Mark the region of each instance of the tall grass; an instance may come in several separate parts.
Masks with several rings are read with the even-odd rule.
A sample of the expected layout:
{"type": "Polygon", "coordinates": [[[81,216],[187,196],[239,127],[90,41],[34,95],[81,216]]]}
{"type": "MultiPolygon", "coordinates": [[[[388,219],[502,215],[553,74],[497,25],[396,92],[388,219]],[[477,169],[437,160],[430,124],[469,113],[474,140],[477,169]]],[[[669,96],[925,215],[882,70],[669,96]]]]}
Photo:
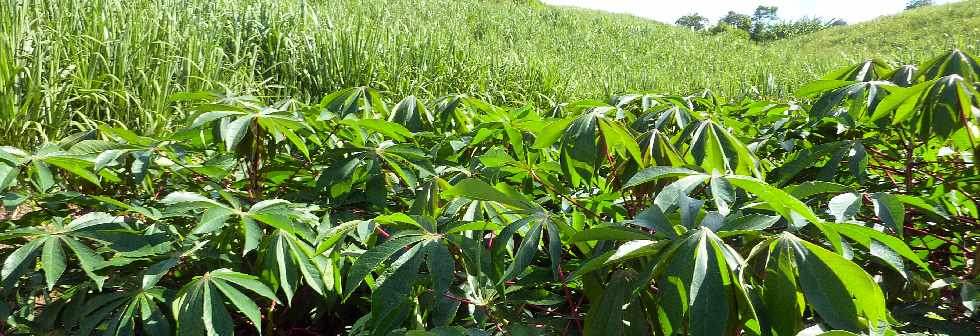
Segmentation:
{"type": "MultiPolygon", "coordinates": [[[[707,36],[631,16],[527,4],[516,1],[459,0],[251,0],[0,0],[0,144],[23,144],[58,138],[103,120],[151,134],[171,129],[184,113],[167,100],[174,92],[213,90],[314,101],[326,93],[346,86],[369,85],[401,95],[437,96],[449,93],[466,93],[500,104],[522,102],[541,104],[579,98],[600,98],[612,92],[636,91],[683,92],[705,88],[730,96],[749,94],[784,96],[804,81],[855,58],[895,55],[891,48],[864,48],[854,45],[809,48],[806,38],[766,46],[723,36],[707,36]]],[[[974,51],[978,48],[974,38],[958,36],[971,31],[956,28],[949,39],[921,38],[901,47],[900,61],[962,44],[974,51]]],[[[968,18],[943,15],[933,19],[969,22],[968,18]]],[[[833,35],[826,34],[820,45],[833,44],[833,35]]],[[[867,39],[892,40],[879,33],[867,39]]],[[[959,7],[980,7],[975,0],[959,7]]],[[[839,34],[861,34],[842,29],[839,34]]]]}

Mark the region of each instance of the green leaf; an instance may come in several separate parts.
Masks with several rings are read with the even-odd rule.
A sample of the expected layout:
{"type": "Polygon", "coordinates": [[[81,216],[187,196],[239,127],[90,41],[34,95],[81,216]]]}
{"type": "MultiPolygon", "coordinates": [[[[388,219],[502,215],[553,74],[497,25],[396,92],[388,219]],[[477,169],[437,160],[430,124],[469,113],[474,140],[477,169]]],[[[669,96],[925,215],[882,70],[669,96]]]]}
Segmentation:
{"type": "Polygon", "coordinates": [[[285,237],[289,245],[291,254],[306,282],[313,290],[322,295],[324,291],[323,277],[318,267],[313,263],[312,256],[312,248],[304,242],[295,237],[290,235],[285,237]]]}
{"type": "Polygon", "coordinates": [[[442,244],[439,240],[430,240],[427,244],[427,256],[426,260],[428,269],[432,278],[432,289],[437,293],[446,293],[454,278],[454,273],[455,263],[449,250],[446,245],[442,244]]]}
{"type": "Polygon", "coordinates": [[[537,149],[543,149],[551,146],[563,136],[568,126],[577,118],[573,116],[563,119],[556,120],[542,128],[540,132],[536,134],[535,141],[530,148],[537,149]]]}
{"type": "Polygon", "coordinates": [[[835,217],[836,221],[839,223],[847,221],[851,219],[859,212],[861,204],[861,197],[855,193],[844,193],[834,197],[829,201],[828,206],[830,214],[835,217]]]}
{"type": "Polygon", "coordinates": [[[599,302],[592,304],[585,320],[584,329],[584,335],[641,335],[648,334],[645,321],[628,321],[624,308],[628,303],[630,308],[640,303],[631,301],[632,292],[629,284],[630,278],[635,275],[630,271],[616,271],[613,275],[605,289],[599,302]]]}
{"type": "Polygon", "coordinates": [[[637,240],[652,240],[654,236],[644,231],[627,227],[614,225],[599,225],[576,233],[571,239],[572,243],[585,241],[608,240],[618,240],[622,241],[637,240]]]}
{"type": "Polygon", "coordinates": [[[214,207],[205,211],[202,215],[198,224],[191,233],[198,235],[208,233],[222,228],[233,213],[232,210],[222,207],[214,207]]]}
{"type": "MultiPolygon", "coordinates": [[[[927,264],[920,259],[917,254],[913,251],[900,239],[868,227],[854,224],[844,223],[834,225],[834,229],[841,234],[851,239],[868,248],[872,248],[875,242],[882,244],[890,250],[911,261],[928,273],[931,273],[927,264]]],[[[901,272],[901,264],[896,268],[901,272]]]]}
{"type": "Polygon", "coordinates": [[[641,170],[631,177],[623,187],[624,189],[660,179],[662,178],[679,177],[684,177],[692,175],[702,175],[699,172],[685,168],[661,166],[657,166],[655,167],[651,167],[641,170]]]}
{"type": "Polygon", "coordinates": [[[298,284],[298,271],[295,262],[287,250],[287,247],[282,234],[274,236],[271,251],[274,256],[279,275],[279,284],[286,296],[286,302],[291,304],[295,289],[298,284]]]}
{"type": "Polygon", "coordinates": [[[847,80],[816,80],[808,83],[799,88],[794,94],[796,97],[808,97],[831,90],[835,89],[854,83],[853,81],[847,80]]]}
{"type": "MultiPolygon", "coordinates": [[[[793,248],[787,244],[772,246],[762,285],[762,291],[760,299],[763,303],[760,308],[764,310],[760,316],[765,317],[775,335],[796,335],[803,327],[803,317],[805,305],[805,301],[798,288],[799,284],[797,280],[797,267],[795,263],[793,248]]],[[[771,245],[768,241],[760,246],[771,245]]]]}
{"type": "Polygon", "coordinates": [[[195,193],[178,191],[169,194],[159,201],[162,203],[169,205],[185,203],[199,203],[205,206],[220,206],[220,204],[213,200],[195,193]]]}
{"type": "Polygon", "coordinates": [[[356,259],[349,272],[346,280],[346,284],[343,297],[348,298],[369,273],[397,252],[412,244],[416,243],[425,239],[425,236],[415,235],[410,235],[389,240],[369,250],[356,259]]]}
{"type": "Polygon", "coordinates": [[[709,186],[710,186],[711,194],[715,202],[716,207],[721,215],[726,216],[730,213],[730,204],[735,203],[735,191],[731,184],[724,177],[712,177],[709,186]]]}
{"type": "Polygon", "coordinates": [[[724,224],[715,231],[719,236],[724,237],[746,232],[760,231],[769,228],[778,222],[781,216],[772,216],[757,214],[751,214],[724,221],[724,224]]]}
{"type": "Polygon", "coordinates": [[[264,233],[262,229],[255,220],[249,217],[243,217],[240,218],[240,224],[242,225],[244,233],[244,238],[245,242],[242,254],[244,255],[258,247],[260,240],[264,233]]]}
{"type": "Polygon", "coordinates": [[[48,290],[52,290],[57,281],[66,269],[66,264],[65,255],[61,245],[60,239],[56,237],[53,237],[45,239],[41,257],[42,267],[48,287],[48,290]]]}
{"type": "Polygon", "coordinates": [[[84,179],[98,186],[101,186],[98,175],[87,169],[91,164],[87,161],[80,159],[64,157],[52,157],[44,159],[44,162],[60,168],[84,179]]]}
{"type": "Polygon", "coordinates": [[[895,232],[899,238],[903,238],[904,230],[905,208],[901,201],[896,197],[890,194],[882,192],[878,192],[871,195],[875,213],[881,220],[884,224],[895,232]]]}
{"type": "MultiPolygon", "coordinates": [[[[223,300],[217,291],[213,289],[213,283],[209,281],[205,281],[203,285],[203,301],[202,306],[204,325],[208,335],[229,335],[234,333],[234,324],[230,316],[224,307],[223,300]]],[[[254,326],[259,329],[259,325],[254,326]]]]}
{"type": "Polygon", "coordinates": [[[616,121],[604,119],[599,119],[599,127],[607,148],[610,153],[615,153],[618,157],[626,159],[632,159],[636,162],[642,162],[639,147],[636,141],[626,128],[625,128],[616,121]]]}
{"type": "Polygon", "coordinates": [[[211,277],[229,282],[258,294],[270,300],[278,302],[275,293],[254,276],[225,269],[214,270],[209,273],[211,277]]]}
{"type": "Polygon", "coordinates": [[[177,336],[198,336],[204,334],[209,334],[208,329],[205,325],[206,321],[203,303],[205,294],[204,289],[206,283],[199,281],[193,281],[182,288],[183,295],[178,297],[174,302],[174,313],[177,324],[177,336]]]}
{"type": "Polygon", "coordinates": [[[202,126],[215,120],[230,116],[243,114],[242,112],[232,111],[211,111],[200,114],[196,117],[191,124],[190,128],[198,128],[202,126]]]}
{"type": "Polygon", "coordinates": [[[897,200],[904,204],[923,210],[936,216],[941,218],[949,219],[949,215],[943,210],[918,197],[910,195],[893,195],[897,200]]]}
{"type": "Polygon", "coordinates": [[[398,258],[392,264],[388,271],[378,278],[378,286],[371,296],[371,307],[372,325],[376,326],[372,334],[377,335],[387,334],[393,326],[397,325],[401,318],[397,312],[403,309],[408,300],[408,296],[417,278],[417,274],[424,255],[421,251],[423,248],[422,244],[416,244],[398,258]]]}
{"type": "Polygon", "coordinates": [[[0,164],[0,192],[4,192],[9,188],[15,185],[17,178],[20,173],[20,169],[16,167],[11,167],[4,164],[0,164]]]}
{"type": "Polygon", "coordinates": [[[821,181],[810,181],[795,185],[788,186],[782,189],[797,199],[805,199],[815,195],[829,193],[834,193],[836,194],[851,191],[851,188],[837,183],[821,181]]]}
{"type": "Polygon", "coordinates": [[[531,202],[512,194],[506,194],[488,184],[481,180],[472,178],[463,180],[458,183],[451,188],[443,192],[443,196],[448,198],[456,196],[460,196],[475,200],[491,201],[500,203],[515,208],[525,210],[529,210],[539,208],[531,202]]]}
{"type": "Polygon", "coordinates": [[[872,325],[876,326],[878,322],[885,322],[887,317],[883,293],[874,280],[859,266],[841,256],[806,241],[801,240],[788,233],[784,233],[777,244],[788,244],[793,248],[796,264],[798,268],[800,285],[808,303],[826,323],[835,328],[858,331],[865,329],[865,324],[858,317],[864,317],[872,325]]]}
{"type": "Polygon", "coordinates": [[[789,221],[794,221],[793,215],[794,213],[809,221],[818,227],[839,252],[841,248],[838,235],[831,230],[822,225],[823,222],[814,214],[812,210],[799,200],[785,192],[777,188],[771,186],[762,181],[750,177],[738,176],[727,176],[728,181],[735,186],[756,195],[775,211],[789,221]]]}
{"type": "Polygon", "coordinates": [[[109,277],[96,275],[94,272],[99,269],[103,268],[106,264],[105,260],[94,251],[87,246],[76,240],[71,238],[64,237],[60,239],[72,250],[78,260],[81,267],[86,274],[96,283],[99,288],[101,288],[104,282],[109,277]]]}
{"type": "Polygon", "coordinates": [[[540,242],[543,228],[546,218],[535,218],[526,236],[524,236],[520,245],[514,256],[514,261],[508,267],[500,281],[510,280],[519,275],[529,266],[538,250],[538,246],[540,242]]]}
{"type": "Polygon", "coordinates": [[[352,221],[346,222],[330,229],[323,235],[326,237],[317,247],[314,254],[318,255],[322,254],[342,240],[350,232],[364,221],[356,220],[352,221]]]}
{"type": "Polygon", "coordinates": [[[387,121],[375,119],[357,119],[355,120],[345,120],[341,123],[353,126],[362,127],[381,134],[396,141],[405,141],[405,140],[413,137],[412,132],[407,129],[402,125],[387,121]]]}
{"type": "Polygon", "coordinates": [[[218,280],[212,280],[210,283],[214,285],[238,310],[244,314],[261,333],[261,315],[258,306],[249,298],[243,293],[222,281],[218,280]]]}
{"type": "Polygon", "coordinates": [[[8,276],[14,273],[16,269],[40,247],[47,241],[47,238],[39,238],[31,240],[11,253],[4,261],[1,273],[0,271],[0,280],[6,280],[8,276]]]}
{"type": "Polygon", "coordinates": [[[223,140],[226,146],[227,152],[232,152],[239,142],[244,138],[250,127],[254,118],[252,115],[247,115],[238,118],[228,124],[223,130],[223,140]]]}

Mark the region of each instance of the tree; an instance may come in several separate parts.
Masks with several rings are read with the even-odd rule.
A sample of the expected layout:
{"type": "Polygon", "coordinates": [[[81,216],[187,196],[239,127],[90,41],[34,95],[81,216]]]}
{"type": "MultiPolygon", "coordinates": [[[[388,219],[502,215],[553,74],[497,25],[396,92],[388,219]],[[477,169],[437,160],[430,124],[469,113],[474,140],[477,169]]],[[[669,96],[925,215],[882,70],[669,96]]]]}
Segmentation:
{"type": "Polygon", "coordinates": [[[906,10],[918,8],[928,6],[934,5],[934,1],[932,0],[909,0],[906,6],[906,10]]]}
{"type": "Polygon", "coordinates": [[[692,13],[683,16],[678,19],[675,23],[676,25],[681,26],[687,27],[695,31],[699,31],[704,30],[708,23],[708,19],[705,17],[697,13],[692,13]]]}
{"type": "Polygon", "coordinates": [[[734,12],[735,11],[729,11],[726,15],[719,20],[719,25],[722,23],[727,24],[735,28],[748,32],[751,30],[753,21],[752,17],[748,15],[734,12]]]}
{"type": "Polygon", "coordinates": [[[778,7],[774,6],[763,6],[761,5],[756,8],[752,18],[753,22],[758,23],[768,23],[772,21],[778,20],[778,14],[777,16],[778,7]]]}
{"type": "Polygon", "coordinates": [[[758,41],[769,41],[775,39],[775,35],[772,31],[771,27],[774,22],[778,20],[778,14],[777,16],[778,7],[774,6],[765,6],[759,5],[752,16],[753,26],[751,33],[752,39],[758,41]]]}

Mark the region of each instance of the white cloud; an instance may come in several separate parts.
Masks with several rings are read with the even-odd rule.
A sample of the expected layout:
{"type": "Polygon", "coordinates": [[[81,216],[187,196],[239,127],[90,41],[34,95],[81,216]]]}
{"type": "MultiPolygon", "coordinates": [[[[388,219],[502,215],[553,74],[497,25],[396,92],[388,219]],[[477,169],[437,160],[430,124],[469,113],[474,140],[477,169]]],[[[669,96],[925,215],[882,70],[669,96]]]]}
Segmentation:
{"type": "MultiPolygon", "coordinates": [[[[795,19],[803,17],[841,18],[850,23],[866,21],[882,15],[894,14],[903,10],[906,0],[542,0],[549,4],[582,7],[620,13],[627,13],[648,18],[667,23],[672,23],[680,16],[695,12],[707,17],[713,22],[731,10],[750,15],[758,5],[779,6],[778,14],[783,19],[795,19]]],[[[953,2],[955,0],[938,0],[937,3],[953,2]]]]}

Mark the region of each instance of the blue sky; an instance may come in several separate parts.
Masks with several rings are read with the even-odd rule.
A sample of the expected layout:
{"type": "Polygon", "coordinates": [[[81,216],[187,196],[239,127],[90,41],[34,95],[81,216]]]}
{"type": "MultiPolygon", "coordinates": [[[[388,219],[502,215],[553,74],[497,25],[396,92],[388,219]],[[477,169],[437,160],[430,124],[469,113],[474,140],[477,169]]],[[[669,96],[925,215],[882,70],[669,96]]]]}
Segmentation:
{"type": "MultiPolygon", "coordinates": [[[[679,16],[695,12],[707,17],[713,22],[731,10],[750,15],[758,5],[773,5],[779,7],[778,13],[781,18],[792,19],[803,17],[841,18],[851,24],[872,19],[879,16],[897,13],[903,10],[906,0],[738,0],[542,0],[543,2],[554,5],[562,5],[603,10],[612,12],[627,13],[672,24],[679,16]]],[[[936,3],[948,3],[956,0],[937,0],[936,3]]]]}

